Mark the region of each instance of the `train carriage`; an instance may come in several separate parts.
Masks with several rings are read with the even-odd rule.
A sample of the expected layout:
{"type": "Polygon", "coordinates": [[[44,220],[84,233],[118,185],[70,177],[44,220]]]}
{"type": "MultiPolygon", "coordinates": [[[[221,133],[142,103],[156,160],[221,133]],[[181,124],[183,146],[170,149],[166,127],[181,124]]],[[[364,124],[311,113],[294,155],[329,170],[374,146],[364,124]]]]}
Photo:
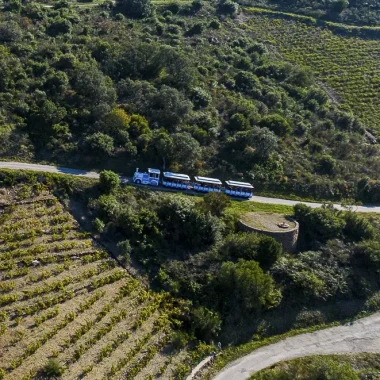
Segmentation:
{"type": "Polygon", "coordinates": [[[195,191],[204,192],[216,192],[220,193],[221,191],[222,182],[218,179],[205,177],[196,176],[194,177],[195,181],[193,187],[195,191]]]}
{"type": "Polygon", "coordinates": [[[163,173],[162,184],[163,186],[178,189],[184,190],[188,190],[190,187],[190,178],[188,175],[169,172],[165,172],[163,173]]]}
{"type": "Polygon", "coordinates": [[[254,187],[249,183],[234,181],[230,180],[225,182],[226,184],[224,191],[227,195],[239,197],[248,198],[252,197],[254,187]]]}

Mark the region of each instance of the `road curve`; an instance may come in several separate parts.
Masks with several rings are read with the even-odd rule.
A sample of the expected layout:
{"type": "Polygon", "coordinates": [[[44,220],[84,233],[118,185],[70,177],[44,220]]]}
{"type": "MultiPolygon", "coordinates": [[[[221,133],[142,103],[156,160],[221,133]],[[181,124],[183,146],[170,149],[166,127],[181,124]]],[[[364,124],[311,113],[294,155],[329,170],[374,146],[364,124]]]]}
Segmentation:
{"type": "MultiPolygon", "coordinates": [[[[27,170],[47,172],[71,175],[78,176],[82,176],[95,179],[99,178],[99,173],[89,171],[46,165],[25,163],[19,162],[0,162],[0,168],[4,168],[18,170],[27,170]]],[[[313,208],[317,208],[322,206],[322,203],[306,202],[296,201],[283,199],[257,196],[253,196],[250,200],[251,201],[259,203],[273,204],[293,206],[299,203],[305,204],[313,208]]],[[[371,206],[368,205],[364,206],[353,206],[350,208],[354,211],[366,213],[380,213],[380,206],[371,206]]],[[[338,209],[345,209],[340,205],[334,203],[334,207],[338,209]]],[[[126,178],[127,180],[131,180],[131,178],[126,178]]]]}
{"type": "Polygon", "coordinates": [[[18,162],[0,162],[0,168],[3,168],[17,170],[26,170],[46,172],[71,175],[78,176],[82,176],[90,178],[99,178],[99,173],[82,170],[67,168],[48,165],[34,164],[18,162]]]}
{"type": "Polygon", "coordinates": [[[340,354],[370,352],[380,352],[380,312],[368,317],[360,319],[350,324],[339,326],[317,331],[312,333],[301,334],[258,349],[248,355],[241,358],[228,364],[213,380],[246,380],[254,373],[279,362],[301,357],[312,355],[340,354]]]}

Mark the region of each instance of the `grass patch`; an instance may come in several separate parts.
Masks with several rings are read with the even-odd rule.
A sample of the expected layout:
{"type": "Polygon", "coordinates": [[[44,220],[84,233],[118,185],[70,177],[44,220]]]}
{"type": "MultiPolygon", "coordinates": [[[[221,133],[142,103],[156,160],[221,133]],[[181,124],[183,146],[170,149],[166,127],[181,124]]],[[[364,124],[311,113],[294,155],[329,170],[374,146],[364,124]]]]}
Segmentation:
{"type": "Polygon", "coordinates": [[[231,202],[231,206],[226,209],[226,213],[235,214],[242,214],[248,212],[268,212],[280,214],[293,214],[293,208],[292,206],[273,204],[268,204],[249,201],[235,201],[235,200],[231,202]]]}

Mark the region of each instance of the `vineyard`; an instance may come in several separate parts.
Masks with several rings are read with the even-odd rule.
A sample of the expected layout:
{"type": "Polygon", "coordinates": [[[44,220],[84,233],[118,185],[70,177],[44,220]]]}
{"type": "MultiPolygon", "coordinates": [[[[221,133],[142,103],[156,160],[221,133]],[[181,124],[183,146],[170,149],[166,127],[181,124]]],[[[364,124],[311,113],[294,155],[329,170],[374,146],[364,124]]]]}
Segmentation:
{"type": "Polygon", "coordinates": [[[245,23],[246,29],[252,32],[254,38],[270,45],[288,61],[311,68],[315,75],[331,89],[330,95],[334,100],[350,107],[366,126],[373,129],[375,133],[380,133],[380,67],[379,63],[380,53],[380,41],[375,39],[363,39],[356,37],[337,35],[327,28],[312,26],[296,19],[286,20],[279,15],[265,16],[255,12],[245,23]]]}
{"type": "Polygon", "coordinates": [[[39,378],[49,359],[61,364],[65,379],[104,379],[119,378],[130,379],[177,378],[177,369],[189,368],[182,361],[189,359],[186,351],[176,352],[171,345],[171,321],[175,310],[166,293],[153,293],[146,289],[123,269],[84,232],[80,230],[76,221],[63,208],[56,198],[41,189],[35,194],[36,189],[24,188],[15,193],[0,188],[0,350],[2,357],[0,364],[0,379],[30,379],[39,378]]]}

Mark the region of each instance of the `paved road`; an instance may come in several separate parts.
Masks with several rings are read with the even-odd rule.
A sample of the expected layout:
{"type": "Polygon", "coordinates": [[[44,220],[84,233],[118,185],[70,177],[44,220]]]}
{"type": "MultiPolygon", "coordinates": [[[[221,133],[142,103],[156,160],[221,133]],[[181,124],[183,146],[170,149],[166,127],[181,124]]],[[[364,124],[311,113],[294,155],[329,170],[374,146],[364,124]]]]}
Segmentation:
{"type": "Polygon", "coordinates": [[[356,321],[354,323],[326,329],[311,333],[303,334],[288,338],[277,343],[263,347],[254,351],[248,355],[237,360],[226,366],[213,380],[243,380],[247,379],[254,373],[279,362],[310,355],[323,354],[338,354],[368,352],[380,352],[380,312],[373,315],[356,321]]]}
{"type": "Polygon", "coordinates": [[[90,178],[99,178],[99,174],[95,172],[91,172],[83,170],[59,167],[48,165],[33,164],[17,162],[0,162],[0,168],[5,168],[17,170],[26,170],[39,171],[55,173],[64,174],[68,174],[78,176],[82,176],[90,178]]]}
{"type": "MultiPolygon", "coordinates": [[[[19,170],[19,169],[48,172],[88,177],[89,178],[99,178],[99,173],[93,172],[82,170],[67,168],[52,166],[48,165],[32,164],[17,162],[0,162],[0,168],[5,168],[19,170]]],[[[276,198],[263,197],[257,196],[253,196],[250,201],[261,203],[284,205],[293,206],[299,203],[303,203],[313,208],[321,207],[322,203],[305,202],[295,201],[276,198]]],[[[380,213],[380,206],[353,206],[352,210],[359,212],[366,212],[380,213]]],[[[341,205],[335,204],[334,207],[338,209],[342,209],[341,205]]],[[[125,179],[130,180],[130,177],[125,179]]]]}

